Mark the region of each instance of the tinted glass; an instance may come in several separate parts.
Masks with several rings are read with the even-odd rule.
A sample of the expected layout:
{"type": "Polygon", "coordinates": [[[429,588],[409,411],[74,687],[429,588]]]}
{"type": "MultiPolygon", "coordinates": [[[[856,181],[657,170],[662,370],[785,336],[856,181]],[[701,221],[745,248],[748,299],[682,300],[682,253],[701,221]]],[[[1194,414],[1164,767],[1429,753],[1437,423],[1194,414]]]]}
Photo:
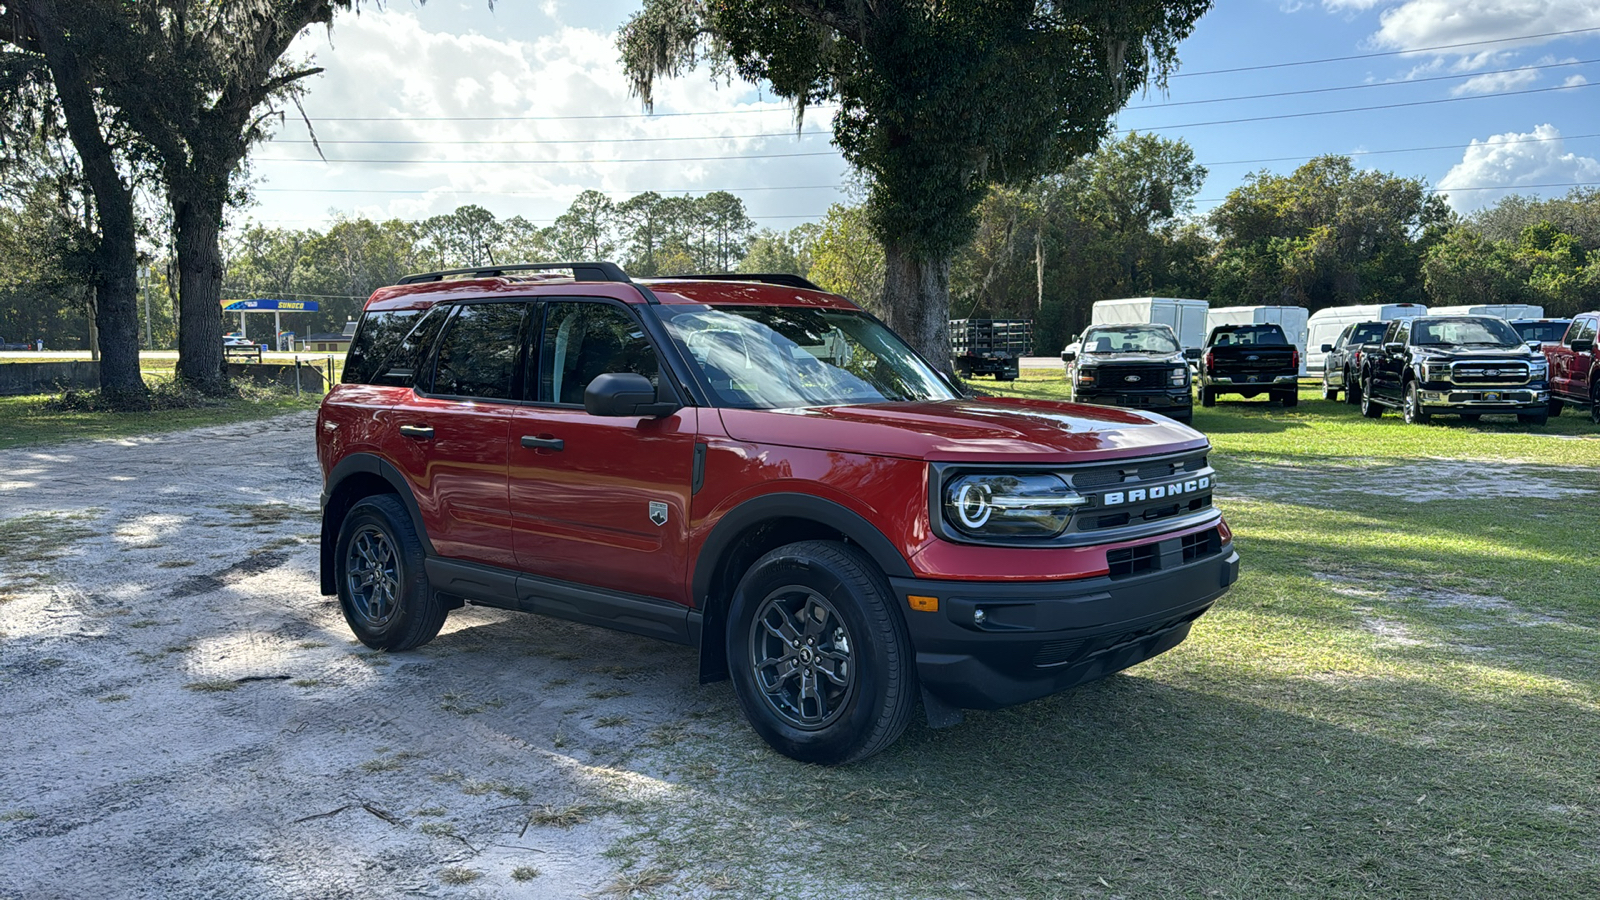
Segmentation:
{"type": "Polygon", "coordinates": [[[1418,346],[1475,346],[1508,348],[1520,345],[1524,342],[1514,329],[1504,320],[1485,317],[1459,317],[1461,318],[1422,319],[1414,321],[1412,344],[1418,346]]]}
{"type": "Polygon", "coordinates": [[[1168,354],[1180,352],[1180,348],[1170,328],[1163,326],[1129,326],[1123,327],[1090,329],[1084,336],[1083,348],[1086,353],[1140,352],[1150,352],[1168,354]]]}
{"type": "Polygon", "coordinates": [[[624,309],[606,303],[569,301],[547,303],[541,350],[538,365],[539,401],[582,405],[585,387],[598,375],[610,373],[636,373],[646,377],[659,388],[659,369],[655,350],[638,322],[624,309]]]}
{"type": "Polygon", "coordinates": [[[1567,330],[1568,322],[1532,322],[1512,323],[1514,328],[1525,341],[1537,341],[1543,343],[1550,343],[1559,342],[1567,330]]]}
{"type": "Polygon", "coordinates": [[[405,387],[413,385],[416,375],[426,364],[428,354],[451,310],[450,306],[436,305],[421,317],[398,347],[385,358],[372,378],[371,383],[405,387]]]}
{"type": "Polygon", "coordinates": [[[1259,325],[1225,326],[1214,329],[1211,340],[1213,346],[1241,345],[1251,345],[1260,346],[1265,345],[1282,346],[1287,345],[1288,341],[1280,326],[1272,324],[1259,325]]]}
{"type": "Polygon", "coordinates": [[[415,309],[371,312],[364,314],[347,354],[342,378],[345,383],[372,383],[384,362],[400,345],[417,323],[422,311],[415,309]]]}
{"type": "Polygon", "coordinates": [[[746,409],[794,408],[815,406],[955,399],[957,393],[885,326],[859,311],[790,307],[702,307],[661,308],[669,330],[683,346],[720,405],[746,409]]]}
{"type": "Polygon", "coordinates": [[[1594,340],[1597,332],[1595,319],[1590,318],[1581,320],[1571,330],[1573,333],[1566,342],[1569,344],[1574,340],[1594,340]]]}
{"type": "Polygon", "coordinates": [[[1360,345],[1381,340],[1387,326],[1380,322],[1370,322],[1354,326],[1350,341],[1350,345],[1360,345]]]}
{"type": "Polygon", "coordinates": [[[522,327],[527,306],[524,302],[462,305],[449,322],[441,341],[435,367],[432,389],[434,393],[456,396],[495,399],[512,399],[516,388],[515,381],[520,356],[522,327]]]}

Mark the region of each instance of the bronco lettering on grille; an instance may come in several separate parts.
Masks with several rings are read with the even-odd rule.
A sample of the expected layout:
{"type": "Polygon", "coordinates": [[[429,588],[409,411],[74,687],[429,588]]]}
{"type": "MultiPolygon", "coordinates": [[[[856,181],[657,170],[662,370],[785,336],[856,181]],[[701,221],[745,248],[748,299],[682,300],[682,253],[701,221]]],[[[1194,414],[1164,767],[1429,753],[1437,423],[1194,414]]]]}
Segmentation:
{"type": "Polygon", "coordinates": [[[1208,476],[1183,482],[1124,491],[1108,492],[1100,498],[1104,507],[1158,500],[1211,489],[1212,478],[1208,476]]]}

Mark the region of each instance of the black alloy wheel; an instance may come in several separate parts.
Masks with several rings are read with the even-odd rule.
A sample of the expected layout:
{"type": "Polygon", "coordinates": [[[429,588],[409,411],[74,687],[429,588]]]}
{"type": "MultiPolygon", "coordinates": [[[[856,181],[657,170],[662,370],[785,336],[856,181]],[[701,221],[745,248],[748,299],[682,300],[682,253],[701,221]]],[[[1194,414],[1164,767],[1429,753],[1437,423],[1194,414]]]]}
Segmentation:
{"type": "Polygon", "coordinates": [[[430,586],[425,570],[425,553],[409,514],[396,496],[386,494],[364,498],[352,506],[341,525],[335,551],[335,573],[341,610],[353,633],[366,647],[399,652],[425,644],[438,634],[449,610],[430,586]]]}
{"type": "Polygon", "coordinates": [[[805,762],[839,764],[866,758],[892,744],[908,725],[917,697],[913,654],[908,633],[887,581],[872,560],[854,547],[827,541],[804,541],[780,547],[757,560],[740,581],[729,608],[726,642],[730,673],[741,708],[756,732],[780,753],[805,762]]]}
{"type": "Polygon", "coordinates": [[[1419,389],[1416,381],[1410,381],[1406,384],[1403,402],[1402,413],[1404,421],[1408,424],[1425,425],[1430,421],[1431,415],[1421,402],[1419,389]]]}

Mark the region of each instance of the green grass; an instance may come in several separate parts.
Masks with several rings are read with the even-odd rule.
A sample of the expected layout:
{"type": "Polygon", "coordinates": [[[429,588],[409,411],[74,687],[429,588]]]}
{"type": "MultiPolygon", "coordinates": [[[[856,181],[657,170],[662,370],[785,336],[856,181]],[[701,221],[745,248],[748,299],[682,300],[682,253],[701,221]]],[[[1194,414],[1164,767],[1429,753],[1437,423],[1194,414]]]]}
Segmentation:
{"type": "Polygon", "coordinates": [[[27,395],[0,398],[0,449],[38,446],[71,441],[133,437],[266,418],[287,412],[315,408],[321,397],[310,393],[299,401],[291,394],[261,391],[249,399],[218,400],[196,408],[130,412],[51,410],[45,406],[51,395],[27,395]]]}
{"type": "MultiPolygon", "coordinates": [[[[1294,410],[1226,400],[1195,418],[1214,443],[1220,499],[1243,559],[1242,579],[1178,649],[1122,674],[1018,708],[969,714],[963,726],[935,733],[916,720],[898,744],[862,764],[829,770],[797,764],[769,751],[743,724],[725,686],[710,718],[690,722],[666,747],[665,797],[617,806],[637,830],[610,851],[623,872],[672,872],[680,883],[718,883],[742,897],[785,897],[795,876],[817,897],[845,887],[899,897],[1571,897],[1600,897],[1600,626],[1600,429],[1572,416],[1532,430],[1511,420],[1407,427],[1392,415],[1373,422],[1307,391],[1294,410]]],[[[1063,387],[1058,376],[1019,381],[1018,395],[1050,396],[1063,387]]]]}

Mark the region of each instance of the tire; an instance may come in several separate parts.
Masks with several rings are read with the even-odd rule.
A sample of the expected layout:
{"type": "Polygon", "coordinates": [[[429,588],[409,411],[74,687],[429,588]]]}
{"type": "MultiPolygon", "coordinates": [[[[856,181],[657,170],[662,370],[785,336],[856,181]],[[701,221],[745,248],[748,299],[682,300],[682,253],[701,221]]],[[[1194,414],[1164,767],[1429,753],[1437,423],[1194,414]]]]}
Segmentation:
{"type": "Polygon", "coordinates": [[[1420,403],[1420,393],[1416,381],[1410,381],[1405,384],[1402,408],[1402,417],[1407,424],[1422,425],[1428,424],[1431,418],[1430,413],[1420,403]]]}
{"type": "Polygon", "coordinates": [[[1215,406],[1216,402],[1216,393],[1214,389],[1209,387],[1202,387],[1200,390],[1200,399],[1202,407],[1210,408],[1215,406]]]}
{"type": "Polygon", "coordinates": [[[395,496],[386,494],[366,498],[353,505],[341,524],[334,557],[339,602],[346,621],[357,638],[369,648],[388,651],[409,650],[427,643],[439,633],[449,610],[431,588],[425,569],[425,554],[408,511],[395,496]]]}
{"type": "Polygon", "coordinates": [[[1361,393],[1360,407],[1362,415],[1367,418],[1377,419],[1383,415],[1384,407],[1372,399],[1370,395],[1370,389],[1364,388],[1361,393]]]}
{"type": "Polygon", "coordinates": [[[1548,414],[1546,410],[1535,413],[1518,414],[1517,417],[1519,424],[1541,427],[1546,425],[1548,420],[1548,414]]]}
{"type": "Polygon", "coordinates": [[[1361,401],[1362,391],[1359,381],[1355,379],[1347,379],[1345,391],[1346,399],[1346,403],[1353,405],[1360,405],[1361,401]]]}
{"type": "Polygon", "coordinates": [[[1297,407],[1299,400],[1298,389],[1293,389],[1275,394],[1273,398],[1279,401],[1283,407],[1288,408],[1297,407]]]}
{"type": "Polygon", "coordinates": [[[1600,391],[1595,391],[1591,393],[1589,410],[1590,419],[1593,424],[1600,425],[1600,391]]]}
{"type": "Polygon", "coordinates": [[[1565,406],[1564,402],[1559,398],[1552,396],[1548,402],[1548,411],[1547,415],[1552,418],[1559,417],[1565,406]]]}
{"type": "Polygon", "coordinates": [[[893,744],[908,725],[918,697],[913,653],[906,625],[895,607],[892,589],[874,562],[854,547],[827,541],[804,541],[781,547],[759,558],[742,577],[729,607],[726,646],[731,678],[741,708],[754,730],[776,751],[800,761],[831,765],[858,761],[893,744]]]}
{"type": "Polygon", "coordinates": [[[1337,402],[1340,392],[1338,388],[1332,387],[1327,384],[1326,379],[1324,379],[1323,390],[1323,400],[1337,402]]]}

